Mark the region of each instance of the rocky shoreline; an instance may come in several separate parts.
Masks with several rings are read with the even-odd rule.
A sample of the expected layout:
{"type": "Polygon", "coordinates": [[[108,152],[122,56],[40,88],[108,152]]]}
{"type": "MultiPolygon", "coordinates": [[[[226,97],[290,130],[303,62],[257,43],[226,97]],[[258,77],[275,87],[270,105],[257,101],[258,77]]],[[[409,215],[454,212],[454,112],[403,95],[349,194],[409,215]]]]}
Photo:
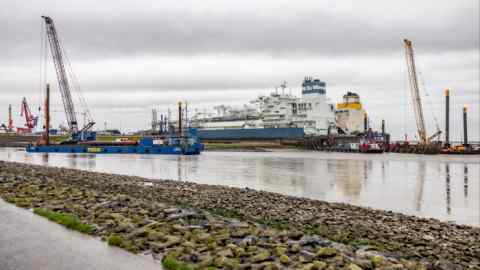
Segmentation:
{"type": "Polygon", "coordinates": [[[221,186],[216,186],[166,180],[152,180],[136,177],[98,173],[69,169],[48,167],[0,161],[0,196],[5,200],[25,208],[43,209],[73,216],[94,227],[92,234],[112,244],[136,253],[145,253],[162,260],[167,269],[424,269],[480,269],[480,228],[441,222],[437,220],[417,218],[387,211],[383,211],[337,203],[330,203],[267,192],[221,186]]]}

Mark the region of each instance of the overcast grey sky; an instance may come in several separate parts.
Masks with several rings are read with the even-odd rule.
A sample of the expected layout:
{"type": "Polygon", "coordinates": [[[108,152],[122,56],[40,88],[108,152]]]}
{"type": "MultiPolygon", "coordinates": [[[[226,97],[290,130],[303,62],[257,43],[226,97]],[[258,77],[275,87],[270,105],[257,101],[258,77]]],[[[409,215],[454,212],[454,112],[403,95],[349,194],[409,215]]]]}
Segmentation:
{"type": "MultiPolygon", "coordinates": [[[[408,88],[402,39],[406,36],[413,41],[424,100],[425,114],[429,133],[434,133],[434,116],[443,130],[443,90],[450,87],[452,94],[452,137],[459,140],[461,134],[461,108],[465,105],[469,107],[470,138],[479,140],[480,129],[479,40],[479,0],[449,1],[445,0],[363,1],[198,1],[189,0],[169,1],[63,1],[57,0],[35,1],[12,1],[0,0],[0,32],[3,38],[0,43],[0,122],[6,122],[8,103],[14,104],[16,125],[20,125],[19,106],[23,95],[36,107],[41,101],[40,79],[42,15],[52,16],[90,108],[101,129],[105,120],[109,126],[131,130],[149,127],[152,106],[164,110],[175,105],[178,100],[187,100],[192,107],[207,108],[217,104],[241,105],[261,94],[267,94],[285,79],[294,93],[298,93],[303,76],[315,76],[327,82],[327,94],[333,102],[339,102],[346,91],[351,90],[359,93],[375,127],[379,127],[382,118],[386,120],[388,129],[398,139],[405,132],[414,135],[415,126],[408,88]]],[[[65,121],[50,58],[48,80],[54,87],[55,101],[54,124],[65,121]]]]}

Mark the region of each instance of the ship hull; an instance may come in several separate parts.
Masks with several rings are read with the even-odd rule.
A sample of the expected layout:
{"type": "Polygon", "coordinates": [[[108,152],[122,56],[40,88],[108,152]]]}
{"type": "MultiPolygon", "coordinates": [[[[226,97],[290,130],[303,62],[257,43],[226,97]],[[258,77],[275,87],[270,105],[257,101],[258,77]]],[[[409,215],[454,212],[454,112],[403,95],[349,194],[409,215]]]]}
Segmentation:
{"type": "Polygon", "coordinates": [[[263,140],[286,139],[298,139],[304,137],[304,128],[246,128],[244,129],[226,129],[204,130],[197,130],[196,134],[200,140],[263,140]]]}
{"type": "Polygon", "coordinates": [[[159,146],[155,145],[151,146],[131,145],[119,146],[109,146],[87,145],[54,145],[32,146],[27,146],[26,151],[32,153],[79,153],[102,154],[156,154],[179,155],[199,155],[203,149],[202,145],[200,144],[191,145],[186,147],[176,146],[159,146]]]}

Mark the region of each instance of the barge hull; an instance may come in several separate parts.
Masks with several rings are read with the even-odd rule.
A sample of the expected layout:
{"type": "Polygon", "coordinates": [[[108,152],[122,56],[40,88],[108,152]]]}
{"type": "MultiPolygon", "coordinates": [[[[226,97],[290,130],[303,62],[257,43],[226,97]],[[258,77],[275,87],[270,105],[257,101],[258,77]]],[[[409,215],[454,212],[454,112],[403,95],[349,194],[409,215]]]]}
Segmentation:
{"type": "Polygon", "coordinates": [[[179,146],[108,146],[86,145],[47,145],[43,146],[27,146],[26,151],[34,153],[79,153],[102,154],[160,154],[183,155],[198,155],[202,151],[197,147],[191,147],[183,148],[179,146]]]}

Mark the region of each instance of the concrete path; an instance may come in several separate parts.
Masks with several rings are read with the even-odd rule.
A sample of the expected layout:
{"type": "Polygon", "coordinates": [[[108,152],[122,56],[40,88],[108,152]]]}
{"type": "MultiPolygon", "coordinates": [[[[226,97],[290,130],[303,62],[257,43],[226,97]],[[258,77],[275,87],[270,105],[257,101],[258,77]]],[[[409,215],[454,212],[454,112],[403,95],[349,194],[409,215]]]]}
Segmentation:
{"type": "Polygon", "coordinates": [[[99,239],[68,230],[61,226],[36,215],[29,211],[9,204],[0,199],[0,270],[82,270],[86,269],[93,270],[103,270],[140,269],[144,270],[157,269],[162,269],[161,264],[149,258],[131,254],[118,248],[110,247],[99,239]]]}

